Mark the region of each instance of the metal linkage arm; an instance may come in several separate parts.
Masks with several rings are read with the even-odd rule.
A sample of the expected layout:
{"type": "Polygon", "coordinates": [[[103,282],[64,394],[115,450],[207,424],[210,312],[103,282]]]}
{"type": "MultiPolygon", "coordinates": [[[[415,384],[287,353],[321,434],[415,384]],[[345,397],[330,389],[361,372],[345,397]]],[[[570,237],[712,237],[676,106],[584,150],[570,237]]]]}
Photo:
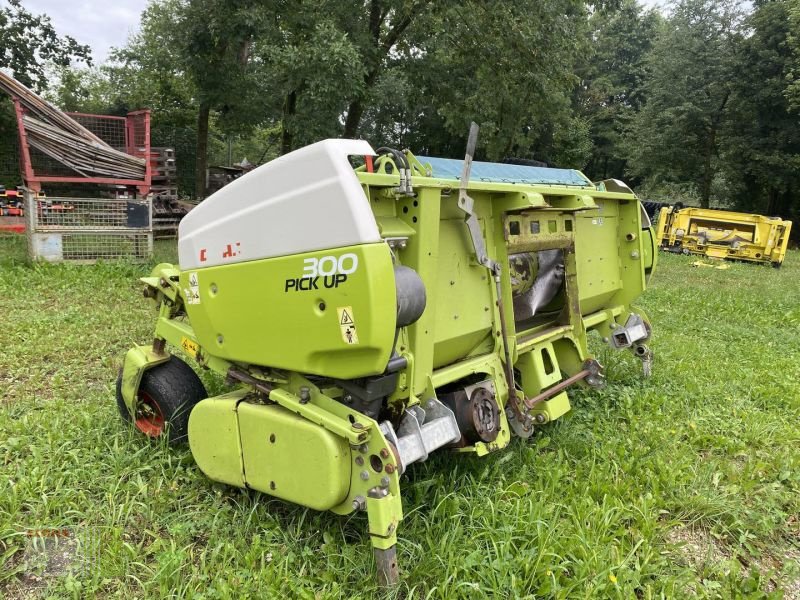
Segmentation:
{"type": "Polygon", "coordinates": [[[499,274],[499,265],[488,256],[486,247],[477,217],[473,211],[474,201],[467,192],[473,158],[475,150],[479,131],[479,126],[472,121],[470,129],[465,157],[460,182],[458,201],[458,206],[466,215],[466,221],[478,263],[490,270],[495,275],[499,274]]]}

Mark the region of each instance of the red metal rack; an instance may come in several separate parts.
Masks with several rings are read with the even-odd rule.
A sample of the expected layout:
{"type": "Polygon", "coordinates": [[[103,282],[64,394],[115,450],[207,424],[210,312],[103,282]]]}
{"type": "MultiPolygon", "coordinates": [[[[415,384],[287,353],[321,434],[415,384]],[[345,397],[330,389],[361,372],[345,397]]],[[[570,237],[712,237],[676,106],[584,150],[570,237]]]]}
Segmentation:
{"type": "Polygon", "coordinates": [[[145,197],[150,193],[151,179],[150,110],[140,110],[128,113],[126,117],[77,113],[66,113],[108,144],[118,150],[145,160],[145,178],[140,180],[101,177],[83,176],[29,145],[23,117],[26,113],[26,109],[17,97],[13,98],[20,140],[20,156],[21,168],[25,186],[34,192],[40,192],[44,183],[92,184],[126,186],[135,187],[140,196],[145,197]]]}

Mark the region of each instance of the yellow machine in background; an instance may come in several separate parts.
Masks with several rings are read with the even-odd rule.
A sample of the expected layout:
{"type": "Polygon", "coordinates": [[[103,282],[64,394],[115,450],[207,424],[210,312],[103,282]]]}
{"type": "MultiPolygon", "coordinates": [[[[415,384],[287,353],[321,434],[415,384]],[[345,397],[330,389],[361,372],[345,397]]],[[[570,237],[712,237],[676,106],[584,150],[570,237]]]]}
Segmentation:
{"type": "Polygon", "coordinates": [[[697,254],[712,258],[741,260],[772,264],[775,268],[780,267],[786,254],[792,222],[773,217],[727,211],[687,207],[688,208],[665,207],[660,210],[657,229],[657,243],[663,250],[687,254],[697,254]]]}

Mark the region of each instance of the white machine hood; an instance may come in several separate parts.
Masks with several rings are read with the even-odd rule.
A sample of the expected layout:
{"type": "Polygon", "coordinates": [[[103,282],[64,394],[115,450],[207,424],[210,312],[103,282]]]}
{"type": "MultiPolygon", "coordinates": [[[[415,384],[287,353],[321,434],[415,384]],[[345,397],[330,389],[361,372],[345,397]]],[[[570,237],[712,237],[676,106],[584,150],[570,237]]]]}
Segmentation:
{"type": "Polygon", "coordinates": [[[347,158],[352,155],[375,155],[374,149],[365,141],[329,138],[276,159],[235,180],[203,201],[182,220],[179,227],[179,263],[182,270],[186,270],[375,242],[382,240],[367,198],[347,158]]]}

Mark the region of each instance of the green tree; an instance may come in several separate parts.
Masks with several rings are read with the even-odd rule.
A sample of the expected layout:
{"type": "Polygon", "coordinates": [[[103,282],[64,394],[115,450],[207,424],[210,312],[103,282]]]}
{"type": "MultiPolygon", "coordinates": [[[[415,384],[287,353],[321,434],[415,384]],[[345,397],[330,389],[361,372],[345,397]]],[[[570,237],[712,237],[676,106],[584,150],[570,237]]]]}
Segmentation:
{"type": "Polygon", "coordinates": [[[569,0],[501,0],[491,3],[470,0],[460,3],[437,4],[426,18],[414,23],[405,43],[398,46],[376,84],[383,96],[372,100],[364,130],[426,153],[454,156],[463,154],[466,134],[473,119],[481,125],[480,154],[491,159],[534,156],[559,163],[581,165],[589,149],[586,123],[570,111],[571,92],[578,81],[572,72],[578,57],[588,46],[585,4],[569,0]]]}
{"type": "Polygon", "coordinates": [[[709,206],[714,181],[720,169],[719,153],[722,133],[729,118],[734,81],[739,76],[735,55],[742,36],[743,11],[740,3],[733,0],[680,0],[672,5],[672,15],[662,27],[654,43],[648,62],[651,75],[644,89],[647,103],[634,120],[625,142],[629,172],[636,177],[664,182],[692,182],[698,187],[702,206],[709,206]]]}
{"type": "Polygon", "coordinates": [[[269,17],[275,11],[271,3],[254,0],[194,0],[181,2],[178,8],[177,31],[179,35],[178,47],[180,60],[178,67],[183,69],[194,86],[197,109],[197,138],[195,180],[197,198],[204,198],[206,190],[205,174],[207,169],[209,124],[212,111],[217,111],[223,127],[230,130],[253,124],[259,119],[252,117],[251,113],[258,110],[259,101],[264,95],[252,64],[254,44],[270,24],[269,17]]]}
{"type": "Polygon", "coordinates": [[[792,108],[800,112],[800,0],[789,0],[787,9],[789,22],[789,33],[787,37],[787,44],[791,53],[791,64],[787,77],[789,84],[787,88],[786,93],[792,108]]]}
{"type": "Polygon", "coordinates": [[[193,80],[185,71],[183,55],[183,36],[180,29],[181,10],[185,7],[183,0],[152,0],[142,13],[138,31],[129,38],[124,46],[111,51],[109,64],[100,68],[108,80],[112,95],[109,105],[125,111],[146,108],[152,109],[155,126],[178,127],[195,126],[197,107],[196,99],[197,91],[193,80]]]}
{"type": "Polygon", "coordinates": [[[27,86],[39,91],[47,88],[48,80],[46,69],[48,65],[67,67],[73,61],[84,62],[91,65],[91,51],[89,46],[80,44],[71,36],[58,36],[48,15],[34,15],[24,8],[19,0],[7,0],[9,4],[0,10],[0,68],[10,69],[14,77],[27,86]]]}
{"type": "Polygon", "coordinates": [[[57,84],[44,92],[43,96],[61,109],[67,111],[103,114],[125,114],[125,110],[114,110],[117,94],[110,81],[105,67],[89,67],[85,68],[65,67],[58,70],[57,75],[57,84]]]}
{"type": "Polygon", "coordinates": [[[424,0],[369,0],[364,3],[364,8],[349,15],[347,31],[359,50],[360,60],[364,67],[362,80],[359,85],[353,88],[346,111],[343,134],[347,138],[357,137],[366,104],[372,98],[371,94],[379,78],[392,58],[392,54],[396,47],[404,38],[411,24],[423,17],[429,6],[433,4],[424,0]]]}
{"type": "Polygon", "coordinates": [[[342,129],[340,120],[355,89],[360,89],[365,70],[358,48],[343,26],[352,16],[341,3],[328,0],[300,0],[292,4],[294,9],[280,10],[274,16],[274,29],[257,44],[260,73],[265,89],[270,90],[272,104],[266,107],[267,112],[280,122],[282,154],[322,138],[340,136],[342,129]]]}
{"type": "Polygon", "coordinates": [[[786,93],[787,77],[793,66],[792,48],[786,43],[792,32],[790,17],[790,2],[780,0],[762,1],[756,3],[755,10],[746,23],[750,34],[741,42],[741,49],[737,56],[738,65],[731,103],[732,118],[723,142],[726,177],[732,188],[736,204],[744,209],[760,211],[769,215],[796,216],[800,208],[800,121],[797,114],[790,111],[789,100],[786,93]]]}
{"type": "Polygon", "coordinates": [[[622,147],[622,138],[626,129],[645,103],[644,85],[648,75],[646,61],[661,20],[660,12],[645,9],[635,0],[623,0],[619,6],[594,12],[589,20],[593,45],[577,69],[581,81],[575,93],[576,114],[582,115],[589,125],[592,150],[584,171],[595,179],[622,178],[627,170],[627,165],[622,147]]]}

